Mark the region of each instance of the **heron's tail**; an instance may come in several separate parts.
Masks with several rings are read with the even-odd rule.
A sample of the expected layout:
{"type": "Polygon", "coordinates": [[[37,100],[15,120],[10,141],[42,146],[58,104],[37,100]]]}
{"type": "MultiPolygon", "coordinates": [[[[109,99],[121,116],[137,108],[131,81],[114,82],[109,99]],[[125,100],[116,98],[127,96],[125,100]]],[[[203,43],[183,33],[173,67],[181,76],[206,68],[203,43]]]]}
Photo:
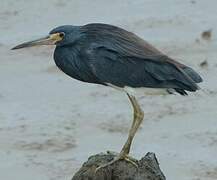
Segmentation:
{"type": "Polygon", "coordinates": [[[187,66],[185,66],[182,68],[187,75],[196,83],[199,83],[203,81],[200,75],[191,68],[187,66]]]}
{"type": "MultiPolygon", "coordinates": [[[[201,88],[195,84],[202,82],[203,81],[200,75],[191,68],[187,66],[185,66],[181,68],[188,77],[193,81],[192,83],[193,87],[192,85],[193,88],[189,91],[195,91],[201,88]]],[[[180,94],[184,96],[188,95],[186,91],[184,89],[174,88],[175,91],[180,94]]]]}

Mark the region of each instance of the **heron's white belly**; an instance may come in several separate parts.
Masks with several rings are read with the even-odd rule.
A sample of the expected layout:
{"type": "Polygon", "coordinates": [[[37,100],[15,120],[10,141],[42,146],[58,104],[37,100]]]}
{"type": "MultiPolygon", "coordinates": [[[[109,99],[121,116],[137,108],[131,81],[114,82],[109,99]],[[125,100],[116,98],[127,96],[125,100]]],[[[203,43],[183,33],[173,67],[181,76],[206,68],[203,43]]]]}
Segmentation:
{"type": "Polygon", "coordinates": [[[128,86],[124,87],[124,91],[125,91],[130,94],[135,95],[164,95],[168,94],[167,89],[161,88],[143,88],[145,87],[138,88],[126,87],[128,86]]]}
{"type": "Polygon", "coordinates": [[[109,86],[118,90],[123,91],[129,94],[134,95],[164,95],[168,94],[168,93],[167,89],[163,88],[144,88],[146,87],[135,88],[126,86],[123,88],[118,87],[108,83],[109,86]]]}

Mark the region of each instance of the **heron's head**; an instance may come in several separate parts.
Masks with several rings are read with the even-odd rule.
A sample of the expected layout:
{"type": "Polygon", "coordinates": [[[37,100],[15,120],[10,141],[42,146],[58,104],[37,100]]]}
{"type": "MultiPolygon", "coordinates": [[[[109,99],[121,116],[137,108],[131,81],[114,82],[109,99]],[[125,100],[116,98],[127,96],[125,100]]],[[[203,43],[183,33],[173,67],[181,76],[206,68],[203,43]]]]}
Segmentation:
{"type": "Polygon", "coordinates": [[[68,44],[72,44],[74,41],[80,37],[79,26],[65,25],[64,26],[60,26],[50,31],[49,35],[46,36],[38,39],[22,43],[12,48],[12,50],[35,46],[42,45],[50,45],[63,46],[68,44]]]}

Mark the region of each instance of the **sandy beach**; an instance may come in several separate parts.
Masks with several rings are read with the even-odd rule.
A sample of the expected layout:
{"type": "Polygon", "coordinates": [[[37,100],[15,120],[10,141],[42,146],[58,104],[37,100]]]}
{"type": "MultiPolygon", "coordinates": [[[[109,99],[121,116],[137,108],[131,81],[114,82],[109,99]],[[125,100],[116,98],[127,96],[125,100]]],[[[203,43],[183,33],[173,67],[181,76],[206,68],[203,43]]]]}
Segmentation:
{"type": "Polygon", "coordinates": [[[139,159],[148,152],[155,152],[159,161],[161,168],[168,180],[217,180],[217,39],[217,18],[216,14],[217,0],[206,1],[202,0],[118,0],[111,2],[103,0],[82,1],[78,0],[69,1],[65,0],[29,1],[1,0],[0,11],[0,83],[0,180],[69,180],[82,164],[90,155],[109,150],[118,152],[126,139],[132,119],[132,110],[125,94],[103,86],[87,84],[72,79],[61,72],[55,66],[52,56],[54,47],[40,47],[13,51],[9,50],[14,46],[22,42],[46,35],[52,29],[57,26],[67,24],[80,25],[93,22],[108,23],[122,27],[137,34],[173,58],[190,66],[200,73],[204,80],[200,85],[201,90],[196,93],[191,93],[186,97],[176,95],[154,96],[139,96],[139,101],[145,113],[145,120],[134,141],[131,155],[139,159]]]}

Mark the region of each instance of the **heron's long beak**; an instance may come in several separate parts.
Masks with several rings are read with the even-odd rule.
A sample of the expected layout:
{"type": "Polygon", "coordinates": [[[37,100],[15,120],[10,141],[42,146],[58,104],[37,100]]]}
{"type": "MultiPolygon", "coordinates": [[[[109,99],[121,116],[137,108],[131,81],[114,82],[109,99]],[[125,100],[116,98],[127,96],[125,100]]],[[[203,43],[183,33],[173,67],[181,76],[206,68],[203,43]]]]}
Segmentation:
{"type": "Polygon", "coordinates": [[[12,50],[24,48],[29,47],[40,45],[55,45],[55,43],[62,40],[63,39],[63,35],[62,37],[61,33],[54,33],[56,34],[52,34],[42,38],[27,42],[20,44],[12,48],[12,50]]]}

